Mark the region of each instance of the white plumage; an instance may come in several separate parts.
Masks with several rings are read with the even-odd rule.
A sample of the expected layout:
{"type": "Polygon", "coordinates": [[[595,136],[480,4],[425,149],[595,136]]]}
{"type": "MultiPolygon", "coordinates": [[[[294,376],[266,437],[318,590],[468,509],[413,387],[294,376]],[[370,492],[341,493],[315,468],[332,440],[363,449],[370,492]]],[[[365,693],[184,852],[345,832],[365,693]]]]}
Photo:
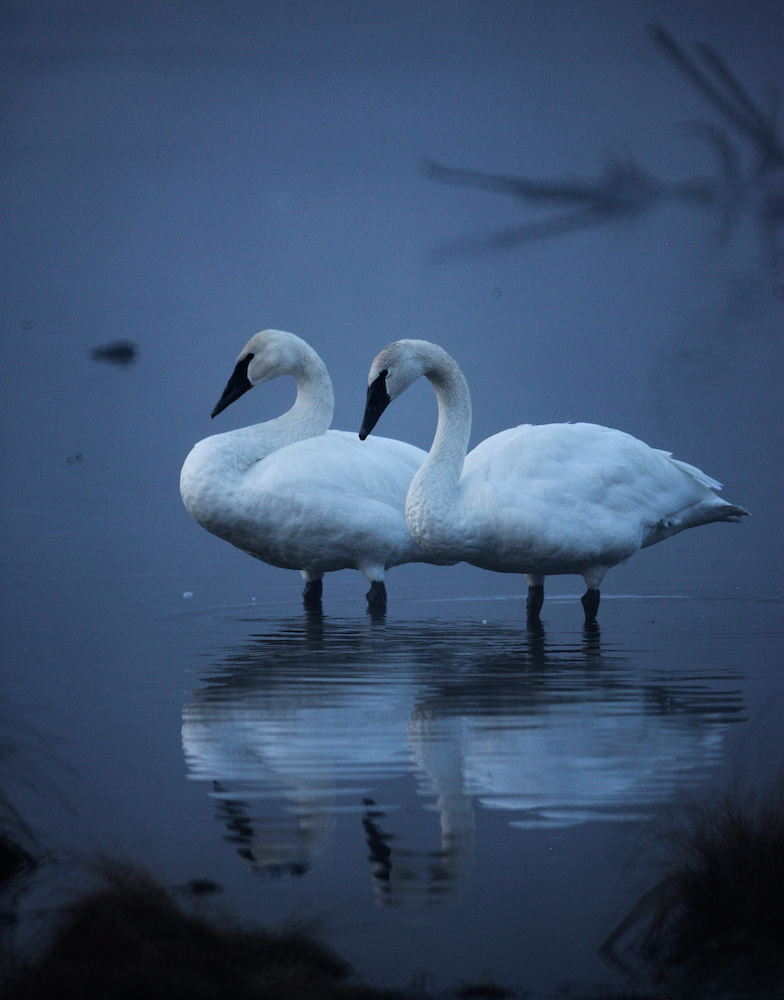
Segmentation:
{"type": "Polygon", "coordinates": [[[360,569],[371,582],[368,600],[372,605],[386,602],[384,575],[387,568],[413,561],[441,562],[413,542],[406,526],[404,512],[405,497],[412,478],[426,456],[423,450],[403,442],[379,437],[369,454],[353,433],[328,430],[334,405],[331,381],[323,363],[314,350],[301,339],[284,331],[266,330],[252,337],[239,356],[235,369],[214,412],[213,417],[255,384],[284,375],[292,375],[298,384],[295,406],[274,420],[209,437],[195,444],[181,469],[180,490],[186,509],[202,527],[264,562],[278,567],[300,570],[306,582],[305,600],[319,600],[323,573],[348,568],[360,569]]]}
{"type": "Polygon", "coordinates": [[[471,402],[467,382],[456,361],[441,348],[425,341],[399,340],[378,354],[370,370],[367,407],[360,437],[365,439],[388,403],[424,374],[433,385],[438,401],[438,426],[428,458],[414,477],[406,500],[406,518],[411,537],[436,557],[450,561],[462,560],[492,571],[525,573],[529,582],[528,612],[536,618],[542,605],[544,576],[555,574],[582,574],[589,589],[583,599],[587,621],[595,619],[601,580],[608,569],[630,557],[634,552],[687,528],[716,521],[737,521],[748,512],[715,495],[721,485],[699,470],[620,431],[590,424],[521,425],[493,435],[466,455],[471,425],[471,402]]]}

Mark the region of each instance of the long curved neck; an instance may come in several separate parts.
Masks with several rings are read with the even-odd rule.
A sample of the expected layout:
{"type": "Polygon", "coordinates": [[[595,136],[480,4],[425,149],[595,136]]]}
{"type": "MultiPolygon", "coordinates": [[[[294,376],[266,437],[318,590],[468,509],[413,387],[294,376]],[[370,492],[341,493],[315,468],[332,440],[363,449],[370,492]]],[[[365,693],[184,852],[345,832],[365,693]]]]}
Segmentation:
{"type": "Polygon", "coordinates": [[[438,420],[436,432],[428,457],[413,478],[406,501],[406,517],[411,535],[426,546],[437,546],[439,541],[448,542],[450,525],[453,521],[459,492],[459,484],[470,436],[472,415],[470,393],[466,379],[454,359],[439,347],[429,344],[422,352],[423,373],[433,385],[438,403],[438,420]]]}
{"type": "Polygon", "coordinates": [[[332,422],[334,407],[334,396],[332,382],[323,361],[310,347],[300,351],[284,374],[289,374],[295,379],[297,386],[297,395],[293,406],[283,414],[272,420],[256,425],[260,435],[274,445],[270,450],[325,433],[332,422]]]}
{"type": "Polygon", "coordinates": [[[305,342],[291,336],[286,354],[272,376],[291,375],[297,383],[297,394],[293,407],[274,419],[207,437],[195,445],[182,467],[180,485],[185,505],[196,519],[210,530],[227,496],[239,487],[246,472],[258,462],[287,445],[324,434],[331,423],[334,406],[332,383],[323,361],[305,342]]]}

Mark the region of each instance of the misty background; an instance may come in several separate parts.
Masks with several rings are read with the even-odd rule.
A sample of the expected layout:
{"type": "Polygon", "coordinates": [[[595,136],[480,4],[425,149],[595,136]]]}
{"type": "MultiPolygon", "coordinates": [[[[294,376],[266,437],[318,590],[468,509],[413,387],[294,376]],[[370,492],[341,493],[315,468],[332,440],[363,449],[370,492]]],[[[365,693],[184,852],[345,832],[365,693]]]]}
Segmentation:
{"type": "MultiPolygon", "coordinates": [[[[621,428],[704,469],[754,515],[741,527],[713,526],[655,547],[609,575],[603,591],[772,588],[780,584],[781,280],[766,265],[755,205],[739,193],[732,212],[665,198],[646,210],[505,248],[475,248],[470,240],[563,214],[560,204],[529,204],[501,193],[435,182],[420,169],[423,162],[544,181],[597,180],[612,157],[629,158],[663,182],[722,178],[717,144],[683,123],[706,122],[728,134],[745,171],[753,176],[755,153],[653,43],[647,27],[658,22],[692,55],[696,43],[709,43],[763,108],[782,84],[782,6],[772,3],[421,3],[5,4],[0,19],[2,66],[2,291],[3,520],[9,576],[78,586],[76,564],[112,580],[144,573],[173,594],[218,581],[244,595],[279,585],[298,595],[299,575],[264,567],[195,526],[177,494],[179,469],[191,445],[203,436],[275,416],[294,399],[293,382],[284,379],[251,392],[213,422],[208,416],[246,339],[265,326],[287,329],[307,339],[324,358],[336,387],[335,428],[359,429],[369,365],[380,347],[403,336],[434,340],[456,356],[470,381],[474,410],[472,443],[516,423],[585,420],[621,428]],[[140,351],[135,365],[100,364],[88,356],[91,348],[128,340],[140,351]]],[[[505,593],[523,591],[523,581],[473,570],[405,566],[390,573],[390,600],[403,586],[505,593]]],[[[378,432],[429,447],[435,427],[434,395],[424,380],[386,413],[378,432]]]]}
{"type": "MultiPolygon", "coordinates": [[[[542,2],[47,2],[8,0],[0,8],[0,511],[3,594],[0,743],[35,764],[33,780],[0,791],[69,858],[99,849],[143,862],[174,885],[202,875],[222,886],[229,909],[253,923],[323,916],[330,942],[363,974],[383,983],[490,976],[547,990],[566,979],[612,980],[596,948],[632,900],[620,868],[639,855],[651,811],[734,778],[741,760],[762,784],[781,773],[782,441],[784,425],[784,140],[776,96],[784,91],[784,8],[780,2],[542,2]],[[291,379],[258,386],[213,420],[209,416],[247,339],[269,326],[299,334],[322,355],[335,385],[335,428],[359,431],[371,361],[386,343],[409,336],[441,343],[462,365],[473,395],[472,444],[517,423],[584,420],[620,428],[723,481],[725,497],[752,512],[744,524],[705,526],[648,549],[604,578],[599,633],[583,633],[580,578],[549,578],[541,633],[525,631],[523,579],[467,567],[401,566],[389,572],[386,620],[366,616],[365,579],[351,571],[326,577],[322,617],[303,614],[300,574],[267,567],[206,532],[190,519],[179,496],[179,468],[199,438],[277,416],[295,399],[291,379]],[[307,849],[292,873],[265,878],[284,831],[307,849]],[[409,876],[390,905],[386,843],[409,876]],[[422,895],[441,895],[437,909],[417,910],[422,895]]],[[[377,432],[430,448],[437,416],[433,390],[423,379],[385,411],[377,432]]],[[[25,900],[33,914],[57,898],[63,865],[25,900]]]]}

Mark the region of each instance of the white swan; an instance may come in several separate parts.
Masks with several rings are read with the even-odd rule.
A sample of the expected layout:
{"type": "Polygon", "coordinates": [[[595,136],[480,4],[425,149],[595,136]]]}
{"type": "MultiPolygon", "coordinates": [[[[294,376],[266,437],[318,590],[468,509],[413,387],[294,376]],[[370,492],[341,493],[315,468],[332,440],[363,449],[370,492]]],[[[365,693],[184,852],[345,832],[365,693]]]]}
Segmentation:
{"type": "Polygon", "coordinates": [[[691,527],[716,521],[737,521],[749,512],[722,499],[714,493],[721,485],[697,469],[643,443],[624,432],[590,424],[521,425],[489,437],[466,456],[471,426],[471,402],[467,381],[454,359],[438,346],[421,340],[400,340],[379,352],[370,369],[367,402],[360,438],[365,439],[388,404],[423,374],[433,384],[438,402],[438,425],[429,456],[413,479],[406,501],[406,519],[411,536],[435,557],[449,561],[463,560],[488,570],[525,573],[529,587],[527,605],[529,617],[537,619],[543,602],[544,577],[553,574],[582,574],[588,588],[582,599],[587,622],[595,621],[600,584],[607,570],[629,558],[636,551],[691,527]]]}
{"type": "Polygon", "coordinates": [[[404,515],[405,497],[412,478],[426,456],[422,450],[404,442],[379,437],[369,457],[353,433],[327,430],[332,418],[334,399],[331,381],[322,360],[304,340],[284,331],[266,330],[253,336],[240,353],[234,370],[212,414],[213,418],[253,386],[285,374],[295,377],[298,392],[293,407],[276,419],[209,437],[197,443],[186,459],[180,475],[180,490],[186,509],[202,527],[264,562],[279,567],[300,570],[306,582],[303,598],[311,603],[320,600],[323,573],[348,568],[358,569],[372,582],[367,601],[374,607],[386,603],[384,575],[387,568],[412,561],[441,562],[411,541],[404,515]]]}

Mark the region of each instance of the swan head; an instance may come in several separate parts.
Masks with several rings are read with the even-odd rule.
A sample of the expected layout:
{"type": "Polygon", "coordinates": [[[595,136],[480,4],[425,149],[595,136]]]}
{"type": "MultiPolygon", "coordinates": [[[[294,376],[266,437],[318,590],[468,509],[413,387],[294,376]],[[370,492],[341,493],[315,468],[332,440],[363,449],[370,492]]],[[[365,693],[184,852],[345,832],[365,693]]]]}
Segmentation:
{"type": "Polygon", "coordinates": [[[268,329],[254,335],[247,343],[238,356],[234,370],[226,385],[222,395],[211,414],[213,418],[254,386],[283,375],[295,374],[301,367],[305,355],[315,353],[304,341],[292,334],[282,331],[268,329]]]}
{"type": "Polygon", "coordinates": [[[390,402],[399,396],[421,376],[428,373],[427,355],[433,346],[424,341],[410,340],[401,340],[387,346],[375,357],[369,373],[366,406],[363,421],[359,434],[360,440],[365,440],[390,402]]]}

